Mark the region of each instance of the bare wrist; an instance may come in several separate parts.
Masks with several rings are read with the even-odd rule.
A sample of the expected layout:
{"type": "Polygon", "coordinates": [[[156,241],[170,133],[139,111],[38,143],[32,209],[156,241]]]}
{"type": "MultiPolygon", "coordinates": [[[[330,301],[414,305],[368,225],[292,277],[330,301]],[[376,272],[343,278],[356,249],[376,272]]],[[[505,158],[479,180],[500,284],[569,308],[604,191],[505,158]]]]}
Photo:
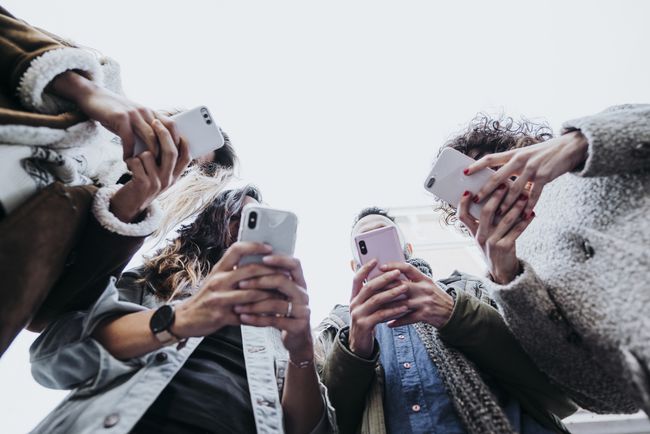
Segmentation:
{"type": "Polygon", "coordinates": [[[454,298],[449,294],[444,291],[441,295],[441,299],[439,303],[439,308],[440,312],[435,314],[434,315],[430,324],[436,328],[440,328],[448,322],[451,317],[455,303],[454,298]]]}
{"type": "Polygon", "coordinates": [[[60,74],[53,80],[49,90],[53,93],[77,104],[84,99],[87,98],[90,93],[95,92],[98,88],[98,86],[84,76],[72,70],[69,70],[61,74],[60,74]]]}
{"type": "Polygon", "coordinates": [[[357,338],[356,340],[354,334],[350,333],[348,344],[350,351],[356,355],[363,358],[369,358],[372,356],[374,348],[374,340],[372,337],[369,342],[360,342],[357,338]]]}
{"type": "Polygon", "coordinates": [[[175,318],[173,323],[169,330],[172,334],[178,338],[183,339],[193,337],[189,329],[190,326],[189,317],[190,319],[189,310],[186,302],[180,303],[175,306],[175,312],[174,314],[175,318]]]}
{"type": "Polygon", "coordinates": [[[574,167],[579,165],[586,161],[588,154],[588,140],[581,131],[577,130],[565,134],[566,140],[566,146],[570,147],[572,151],[572,154],[576,163],[574,167]]]}

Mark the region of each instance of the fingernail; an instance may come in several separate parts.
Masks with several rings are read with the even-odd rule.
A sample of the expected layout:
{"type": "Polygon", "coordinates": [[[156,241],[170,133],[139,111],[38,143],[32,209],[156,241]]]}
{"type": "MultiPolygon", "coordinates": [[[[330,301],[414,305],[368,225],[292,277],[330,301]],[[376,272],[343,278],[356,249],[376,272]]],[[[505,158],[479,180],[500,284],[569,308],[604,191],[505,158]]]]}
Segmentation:
{"type": "Polygon", "coordinates": [[[536,215],[534,211],[531,211],[528,216],[528,220],[529,220],[535,217],[535,215],[536,215]]]}
{"type": "Polygon", "coordinates": [[[249,285],[249,282],[245,280],[243,280],[239,282],[239,287],[242,288],[243,288],[249,285]]]}
{"type": "Polygon", "coordinates": [[[469,196],[471,193],[468,191],[464,191],[463,196],[469,196]]]}
{"type": "Polygon", "coordinates": [[[268,244],[264,244],[265,250],[265,251],[270,252],[274,249],[273,248],[272,246],[268,244]]]}
{"type": "Polygon", "coordinates": [[[475,203],[479,203],[479,196],[477,195],[473,197],[472,202],[475,203]]]}
{"type": "Polygon", "coordinates": [[[271,258],[271,256],[264,256],[263,255],[262,260],[264,263],[268,263],[273,262],[271,258]]]}
{"type": "Polygon", "coordinates": [[[519,195],[518,200],[522,201],[526,201],[528,198],[528,196],[524,194],[520,194],[520,197],[519,195]]]}
{"type": "Polygon", "coordinates": [[[497,190],[500,190],[505,189],[506,185],[505,187],[505,184],[501,183],[503,184],[500,184],[497,188],[497,190]]]}
{"type": "Polygon", "coordinates": [[[388,269],[387,265],[382,265],[378,268],[383,271],[388,269]]]}
{"type": "Polygon", "coordinates": [[[463,170],[463,173],[464,175],[468,175],[469,173],[469,169],[467,168],[463,170]]]}

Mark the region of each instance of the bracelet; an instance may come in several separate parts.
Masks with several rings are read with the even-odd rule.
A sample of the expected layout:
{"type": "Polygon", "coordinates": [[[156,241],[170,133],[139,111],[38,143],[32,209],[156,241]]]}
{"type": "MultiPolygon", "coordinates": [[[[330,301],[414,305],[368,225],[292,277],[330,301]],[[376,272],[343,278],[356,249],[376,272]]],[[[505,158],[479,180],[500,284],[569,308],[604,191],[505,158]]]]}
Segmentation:
{"type": "Polygon", "coordinates": [[[312,360],[308,360],[297,362],[295,362],[289,358],[288,361],[290,364],[300,369],[304,369],[309,367],[309,366],[313,364],[313,358],[312,360]]]}

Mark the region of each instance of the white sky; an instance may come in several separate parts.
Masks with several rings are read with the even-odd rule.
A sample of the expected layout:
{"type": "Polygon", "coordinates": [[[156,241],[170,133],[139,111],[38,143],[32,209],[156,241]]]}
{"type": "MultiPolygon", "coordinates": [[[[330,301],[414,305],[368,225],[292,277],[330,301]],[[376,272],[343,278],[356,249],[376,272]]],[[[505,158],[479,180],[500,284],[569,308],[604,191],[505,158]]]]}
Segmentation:
{"type": "MultiPolygon", "coordinates": [[[[547,119],[557,128],[563,120],[592,113],[615,103],[650,101],[650,61],[648,56],[650,3],[642,1],[454,2],[408,1],[260,1],[256,2],[142,1],[9,1],[3,6],[27,21],[106,53],[121,62],[125,90],[130,97],[152,107],[193,106],[205,103],[231,137],[242,162],[241,177],[258,185],[270,205],[295,211],[300,218],[297,251],[303,262],[311,294],[314,324],[320,320],[334,303],[346,303],[350,284],[348,232],[353,215],[362,207],[375,204],[389,206],[424,205],[430,202],[421,185],[439,144],[480,110],[499,111],[547,119]]],[[[27,350],[33,335],[24,333],[0,361],[0,433],[24,432],[33,427],[65,394],[42,389],[30,377],[27,350]]]]}

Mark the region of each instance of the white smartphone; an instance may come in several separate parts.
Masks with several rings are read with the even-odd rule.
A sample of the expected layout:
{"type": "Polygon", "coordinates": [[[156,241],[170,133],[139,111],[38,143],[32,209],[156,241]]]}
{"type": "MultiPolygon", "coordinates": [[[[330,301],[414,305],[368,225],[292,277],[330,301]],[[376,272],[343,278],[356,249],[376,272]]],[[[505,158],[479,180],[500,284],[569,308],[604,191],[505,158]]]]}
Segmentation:
{"type": "MultiPolygon", "coordinates": [[[[251,204],[244,207],[240,224],[238,239],[240,241],[258,242],[268,244],[272,246],[273,250],[272,254],[292,256],[294,252],[298,220],[296,215],[292,212],[280,210],[256,204],[251,204]]],[[[263,255],[250,255],[242,258],[239,263],[239,266],[254,263],[262,263],[263,255]]]]}
{"type": "MultiPolygon", "coordinates": [[[[222,147],[225,141],[223,136],[219,127],[215,122],[206,106],[201,106],[190,110],[181,112],[170,117],[175,122],[179,135],[185,139],[188,145],[191,159],[200,157],[222,147]]],[[[147,150],[146,144],[136,136],[134,150],[134,155],[137,155],[147,150]]]]}
{"type": "MultiPolygon", "coordinates": [[[[469,176],[464,175],[463,170],[476,161],[472,158],[452,148],[446,148],[441,153],[438,159],[434,164],[424,183],[425,189],[440,199],[455,207],[458,205],[463,194],[467,190],[475,195],[496,171],[489,168],[485,168],[469,176]]],[[[476,219],[480,218],[480,213],[485,201],[479,204],[471,203],[469,209],[469,213],[476,219]]]]}

